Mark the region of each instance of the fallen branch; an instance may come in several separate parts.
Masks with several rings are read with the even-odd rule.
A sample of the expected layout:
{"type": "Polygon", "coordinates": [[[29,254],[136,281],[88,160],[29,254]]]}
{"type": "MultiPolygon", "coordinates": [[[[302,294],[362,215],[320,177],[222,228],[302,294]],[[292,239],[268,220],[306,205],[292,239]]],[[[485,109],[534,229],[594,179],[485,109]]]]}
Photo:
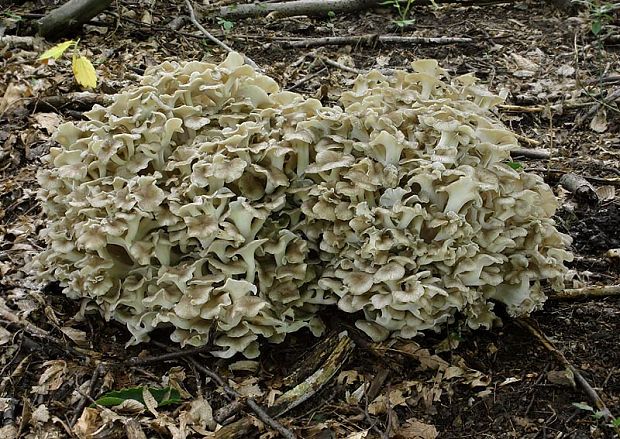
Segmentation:
{"type": "Polygon", "coordinates": [[[29,109],[34,111],[39,107],[56,111],[66,107],[85,109],[90,109],[94,104],[105,105],[112,104],[114,96],[89,92],[76,92],[63,95],[48,96],[32,98],[28,100],[27,105],[29,109]]]}
{"type": "Polygon", "coordinates": [[[545,107],[541,105],[527,106],[520,105],[504,104],[500,104],[497,108],[502,111],[506,112],[521,113],[534,113],[543,112],[545,109],[545,107]]]}
{"type": "Polygon", "coordinates": [[[41,41],[30,36],[21,36],[8,35],[0,37],[0,46],[8,47],[25,48],[37,48],[41,45],[41,41]]]}
{"type": "Polygon", "coordinates": [[[567,173],[560,178],[559,184],[573,194],[578,201],[592,203],[598,203],[599,198],[593,185],[585,179],[585,178],[573,173],[567,173]]]}
{"type": "Polygon", "coordinates": [[[379,3],[377,0],[299,0],[295,1],[272,3],[263,2],[250,4],[238,4],[222,7],[219,12],[219,17],[236,19],[254,17],[265,16],[271,14],[280,17],[284,17],[302,15],[327,15],[331,11],[336,14],[346,12],[353,12],[369,8],[375,6],[379,3]]]}
{"type": "Polygon", "coordinates": [[[276,417],[281,416],[310,398],[320,390],[324,385],[328,383],[341,368],[346,361],[353,350],[355,345],[345,331],[338,335],[339,340],[336,346],[322,365],[310,376],[293,388],[283,394],[275,401],[273,406],[269,408],[269,413],[276,417]]]}
{"type": "Polygon", "coordinates": [[[571,109],[575,109],[585,107],[589,107],[595,104],[596,101],[567,100],[548,106],[537,104],[539,105],[525,105],[503,104],[497,106],[500,111],[512,113],[540,113],[545,111],[548,109],[552,111],[556,111],[558,115],[562,115],[562,110],[571,109]]]}
{"type": "Polygon", "coordinates": [[[573,289],[566,289],[549,295],[549,298],[553,300],[578,300],[583,299],[616,296],[620,296],[620,285],[608,285],[604,286],[591,286],[573,289]]]}
{"type": "Polygon", "coordinates": [[[513,148],[511,151],[511,157],[523,157],[527,158],[536,159],[548,160],[551,156],[550,150],[539,149],[517,148],[513,148]]]}
{"type": "MultiPolygon", "coordinates": [[[[218,14],[220,17],[232,19],[251,18],[270,15],[280,18],[300,15],[315,16],[326,16],[331,12],[336,13],[356,12],[377,7],[386,7],[384,0],[297,0],[284,2],[259,2],[248,4],[237,4],[221,7],[218,14]]],[[[501,4],[511,3],[515,0],[434,0],[422,0],[416,1],[416,5],[428,6],[436,4],[453,4],[461,6],[501,4]]]]}
{"type": "Polygon", "coordinates": [[[303,361],[300,361],[297,368],[282,380],[283,385],[287,387],[292,387],[297,385],[311,375],[329,361],[328,359],[339,347],[343,342],[341,333],[333,332],[329,335],[324,337],[303,355],[303,361]]]}
{"type": "Polygon", "coordinates": [[[521,142],[536,147],[541,145],[541,142],[537,140],[515,133],[515,137],[521,142]]]}
{"type": "MultiPolygon", "coordinates": [[[[185,0],[185,2],[190,14],[190,19],[193,24],[211,41],[215,44],[228,52],[234,52],[234,49],[233,49],[217,38],[213,35],[199,23],[197,19],[192,5],[190,0],[185,0]]],[[[260,70],[257,64],[251,59],[247,56],[243,55],[245,62],[256,70],[260,70]]]]}
{"type": "Polygon", "coordinates": [[[552,353],[563,366],[573,374],[576,383],[584,392],[590,401],[597,409],[606,421],[610,422],[614,420],[614,417],[604,402],[583,376],[578,369],[571,364],[562,352],[558,350],[550,340],[538,329],[534,325],[530,319],[523,318],[516,320],[517,324],[526,329],[535,337],[539,340],[544,347],[552,353]]]}
{"type": "MultiPolygon", "coordinates": [[[[559,178],[563,175],[569,173],[569,171],[561,169],[555,168],[531,168],[529,167],[525,169],[528,172],[537,172],[544,173],[551,176],[555,178],[559,178]]],[[[584,174],[582,177],[589,181],[606,185],[620,186],[620,178],[610,178],[598,177],[584,174]]]]}
{"type": "Polygon", "coordinates": [[[427,37],[405,36],[386,35],[366,34],[368,35],[310,38],[302,40],[290,41],[283,43],[289,47],[298,47],[302,48],[333,45],[370,45],[378,43],[384,44],[388,43],[403,44],[427,44],[444,45],[451,44],[470,43],[474,41],[472,38],[460,37],[427,37]]]}
{"type": "Polygon", "coordinates": [[[612,74],[601,78],[594,78],[588,81],[587,82],[588,85],[592,85],[603,84],[611,83],[620,82],[620,75],[616,74],[612,74]]]}
{"type": "Polygon", "coordinates": [[[71,32],[97,15],[110,6],[113,0],[70,0],[45,16],[38,22],[40,35],[46,38],[63,36],[71,32]]]}

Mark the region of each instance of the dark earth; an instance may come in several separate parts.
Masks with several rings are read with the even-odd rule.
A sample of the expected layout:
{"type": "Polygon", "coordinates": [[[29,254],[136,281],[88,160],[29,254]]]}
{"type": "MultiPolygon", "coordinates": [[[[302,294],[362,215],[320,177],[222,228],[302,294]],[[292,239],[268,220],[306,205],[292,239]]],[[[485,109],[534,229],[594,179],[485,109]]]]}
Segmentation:
{"type": "MultiPolygon", "coordinates": [[[[212,33],[251,58],[283,86],[330,102],[355,74],[320,62],[321,56],[361,71],[373,68],[406,68],[415,58],[435,58],[454,75],[473,71],[492,91],[508,90],[507,106],[499,109],[498,116],[523,139],[522,147],[551,149],[550,159],[515,158],[530,172],[540,173],[553,188],[561,203],[556,218],[560,229],[573,237],[574,275],[567,288],[620,284],[620,205],[615,190],[619,185],[620,132],[619,101],[604,101],[620,88],[620,17],[617,9],[600,18],[597,7],[619,3],[598,1],[568,9],[544,1],[498,1],[440,2],[439,8],[412,1],[411,23],[401,30],[395,8],[389,6],[324,17],[276,17],[223,21],[217,10],[229,0],[194,2],[199,21],[212,33]],[[311,37],[359,35],[375,33],[431,37],[470,37],[474,42],[462,44],[380,44],[292,48],[286,42],[311,37]],[[559,184],[559,176],[571,172],[587,178],[600,195],[598,203],[583,203],[559,184]],[[597,19],[602,29],[594,35],[597,19]]],[[[144,385],[159,386],[163,376],[183,367],[184,377],[179,380],[191,399],[202,393],[215,411],[228,403],[214,381],[204,381],[193,363],[181,358],[124,366],[128,359],[163,355],[170,343],[164,330],[153,335],[154,342],[126,349],[127,330],[93,315],[80,322],[73,320],[79,306],[62,295],[57,285],[40,286],[26,264],[43,246],[36,233],[45,224],[36,200],[36,169],[51,144],[50,133],[61,121],[77,120],[92,103],[69,100],[48,106],[45,97],[66,97],[81,90],[73,79],[68,56],[46,66],[36,59],[51,43],[8,47],[0,41],[0,326],[0,404],[2,437],[174,437],[171,429],[156,423],[149,412],[134,413],[89,436],[73,428],[84,407],[84,392],[96,399],[108,390],[144,385]],[[71,334],[61,327],[84,332],[87,358],[77,352],[71,334]],[[96,368],[93,358],[115,364],[90,383],[96,368]],[[64,366],[57,383],[43,372],[60,361],[64,366]],[[123,424],[134,418],[144,435],[131,436],[123,424]],[[47,386],[44,392],[32,392],[36,385],[47,386]]],[[[415,340],[419,345],[374,345],[357,333],[356,348],[333,380],[308,400],[278,420],[301,438],[617,438],[608,421],[576,402],[594,406],[580,387],[573,387],[562,363],[518,322],[504,315],[503,324],[491,330],[461,331],[456,327],[415,340]],[[395,394],[383,410],[369,411],[369,398],[351,401],[350,396],[363,382],[379,384],[374,397],[395,394]],[[478,378],[445,379],[445,371],[427,363],[421,349],[438,350],[440,359],[478,378]]],[[[100,77],[99,97],[135,83],[136,74],[165,60],[222,60],[226,53],[208,42],[187,18],[176,31],[166,25],[176,17],[189,15],[184,1],[157,2],[120,0],[70,38],[80,38],[81,51],[91,59],[100,77]]],[[[533,325],[549,338],[601,397],[614,417],[620,416],[620,297],[616,296],[547,301],[544,309],[532,314],[533,325]]],[[[270,391],[286,388],[285,378],[311,356],[316,339],[302,331],[279,345],[263,345],[260,359],[249,372],[228,367],[241,359],[221,360],[197,353],[192,357],[242,388],[241,382],[259,386],[253,399],[267,408],[270,391]]],[[[61,1],[0,1],[0,35],[33,36],[37,20],[61,1]]],[[[355,317],[334,311],[325,317],[332,331],[350,330],[355,317]]],[[[277,437],[277,433],[258,422],[243,437],[277,437]]],[[[159,415],[176,423],[180,408],[158,407],[159,415]]],[[[190,430],[187,437],[219,437],[190,430]]],[[[241,412],[254,415],[245,405],[241,412]]]]}

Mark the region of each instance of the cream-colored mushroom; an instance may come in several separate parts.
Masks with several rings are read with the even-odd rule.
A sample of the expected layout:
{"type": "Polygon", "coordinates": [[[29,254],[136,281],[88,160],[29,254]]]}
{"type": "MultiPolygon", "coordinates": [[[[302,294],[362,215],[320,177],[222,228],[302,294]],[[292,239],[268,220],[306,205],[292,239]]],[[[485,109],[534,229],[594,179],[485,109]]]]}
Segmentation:
{"type": "Polygon", "coordinates": [[[217,357],[258,356],[260,341],[281,342],[287,334],[307,327],[317,336],[324,330],[319,312],[330,306],[364,316],[355,324],[377,342],[390,336],[412,337],[424,330],[442,330],[447,322],[487,328],[495,322],[494,303],[504,303],[510,315],[525,315],[544,303],[543,281],[553,288],[562,288],[570,239],[558,232],[551,218],[558,203],[542,178],[506,166],[517,140],[489,110],[503,100],[466,75],[452,79],[433,59],[413,62],[413,72],[396,71],[390,77],[374,70],[358,77],[336,105],[325,106],[318,100],[278,89],[277,82],[245,65],[241,56],[231,52],[223,63],[169,62],[148,69],[140,85],[117,94],[109,107],[96,106],[82,123],[61,125],[55,137],[61,147],[52,147],[37,178],[42,187],[38,195],[48,220],[42,235],[48,246],[33,263],[43,279],[59,281],[67,297],[80,301],[81,313],[94,309],[125,324],[132,335],[130,343],[142,342],[157,327],[171,328],[171,341],[198,346],[214,342],[217,357]]]}

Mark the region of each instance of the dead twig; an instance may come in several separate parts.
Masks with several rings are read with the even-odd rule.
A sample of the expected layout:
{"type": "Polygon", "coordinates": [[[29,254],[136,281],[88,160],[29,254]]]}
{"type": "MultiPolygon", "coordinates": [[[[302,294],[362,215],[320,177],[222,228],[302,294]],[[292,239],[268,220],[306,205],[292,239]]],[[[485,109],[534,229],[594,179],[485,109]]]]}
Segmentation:
{"type": "Polygon", "coordinates": [[[541,145],[541,142],[537,140],[515,133],[515,136],[520,142],[525,143],[532,146],[536,146],[536,147],[541,145]]]}
{"type": "Polygon", "coordinates": [[[382,439],[389,439],[391,436],[390,432],[392,425],[393,407],[390,398],[391,390],[389,382],[387,386],[386,403],[385,401],[387,414],[386,427],[385,432],[381,436],[382,439]]]}
{"type": "MultiPolygon", "coordinates": [[[[264,410],[257,404],[255,400],[251,398],[247,398],[246,401],[247,406],[254,412],[261,421],[280,433],[285,439],[295,439],[296,435],[274,419],[264,410]]],[[[235,399],[238,399],[242,397],[238,392],[228,386],[219,375],[205,366],[202,365],[192,358],[187,359],[200,371],[214,380],[218,386],[222,388],[226,394],[235,399]]]]}
{"type": "Polygon", "coordinates": [[[209,352],[213,350],[213,346],[204,346],[196,348],[171,352],[167,352],[162,354],[146,357],[134,357],[127,360],[123,364],[129,366],[135,366],[147,364],[156,363],[189,356],[201,353],[209,352]]]}
{"type": "Polygon", "coordinates": [[[537,113],[545,111],[545,106],[540,105],[528,106],[519,105],[505,104],[500,104],[497,108],[502,111],[506,112],[521,113],[537,113]]]}
{"type": "Polygon", "coordinates": [[[44,330],[27,321],[23,321],[8,311],[0,307],[0,317],[7,323],[3,324],[8,327],[9,330],[14,329],[20,329],[27,333],[30,337],[44,340],[49,343],[62,352],[71,356],[85,360],[93,360],[90,354],[87,350],[77,347],[73,347],[69,345],[61,339],[55,337],[50,335],[44,330]]]}
{"type": "MultiPolygon", "coordinates": [[[[233,409],[230,409],[230,415],[225,410],[218,414],[220,417],[229,416],[240,409],[242,396],[236,391],[226,384],[223,378],[213,371],[200,363],[190,356],[198,352],[204,352],[208,347],[203,347],[185,351],[172,350],[169,353],[157,356],[149,357],[147,362],[159,361],[163,358],[170,359],[183,357],[193,366],[199,371],[211,378],[224,392],[226,397],[233,401],[232,405],[240,404],[233,409]]],[[[285,439],[296,439],[295,435],[275,420],[251,398],[247,398],[245,403],[257,416],[261,421],[280,433],[285,439]]],[[[229,428],[234,429],[237,434],[246,427],[250,429],[253,423],[243,423],[243,425],[238,425],[230,425],[229,428]]],[[[165,345],[158,343],[154,343],[159,346],[165,347],[165,345]]],[[[218,437],[231,437],[229,436],[215,436],[218,437]]],[[[140,360],[138,358],[134,363],[140,360]]]]}
{"type": "Polygon", "coordinates": [[[382,368],[375,376],[372,381],[365,395],[372,401],[378,396],[386,380],[390,373],[390,370],[386,368],[382,368]]]}
{"type": "MultiPolygon", "coordinates": [[[[96,386],[100,376],[103,372],[105,368],[103,363],[99,363],[94,370],[90,380],[88,393],[87,394],[90,398],[94,397],[96,386]]],[[[72,427],[75,425],[85,407],[88,402],[88,398],[82,397],[79,402],[72,419],[70,425],[72,427]]]]}
{"type": "Polygon", "coordinates": [[[214,416],[215,421],[219,424],[223,424],[229,418],[239,412],[243,407],[243,403],[239,401],[233,401],[233,402],[217,410],[214,416]]]}
{"type": "Polygon", "coordinates": [[[326,67],[316,72],[309,74],[306,75],[294,84],[289,88],[286,90],[291,91],[292,91],[299,87],[310,80],[318,76],[327,71],[326,67]]]}
{"type": "MultiPolygon", "coordinates": [[[[190,19],[193,24],[211,41],[215,44],[228,52],[234,52],[235,50],[230,47],[220,40],[213,35],[199,23],[197,19],[192,5],[190,0],[185,0],[185,3],[189,11],[190,15],[190,19]]],[[[245,55],[243,55],[245,62],[256,70],[260,70],[257,64],[251,59],[245,55]]]]}
{"type": "Polygon", "coordinates": [[[364,406],[363,410],[364,416],[366,420],[369,424],[371,429],[376,432],[379,436],[380,437],[382,437],[383,433],[383,432],[377,425],[377,420],[372,418],[368,410],[369,403],[369,399],[367,394],[365,390],[364,395],[364,406]]]}
{"type": "Polygon", "coordinates": [[[550,351],[563,366],[573,374],[576,383],[586,395],[590,401],[597,409],[601,414],[605,420],[609,422],[613,421],[614,417],[604,402],[583,376],[578,369],[571,364],[562,352],[558,350],[550,340],[536,327],[531,319],[523,318],[516,321],[519,325],[529,331],[534,337],[538,339],[545,348],[550,351]]]}
{"type": "Polygon", "coordinates": [[[345,71],[356,74],[360,74],[363,73],[359,70],[345,65],[324,57],[319,57],[319,60],[324,63],[328,65],[339,69],[345,71]]]}
{"type": "Polygon", "coordinates": [[[284,44],[289,47],[315,47],[333,45],[370,45],[378,43],[385,44],[389,43],[410,45],[408,44],[427,44],[442,45],[453,44],[472,43],[474,39],[463,37],[427,37],[405,36],[386,35],[366,34],[368,35],[313,38],[301,40],[285,42],[284,44]]]}
{"type": "MultiPolygon", "coordinates": [[[[562,110],[571,109],[575,109],[585,107],[589,107],[595,104],[595,101],[566,100],[549,106],[539,104],[535,105],[526,105],[504,104],[498,105],[498,109],[503,112],[514,113],[541,113],[549,110],[558,112],[558,115],[562,114],[562,110]]],[[[521,96],[521,100],[529,100],[534,101],[538,98],[521,96]]]]}
{"type": "Polygon", "coordinates": [[[609,75],[601,78],[594,78],[586,82],[589,86],[590,85],[602,84],[620,82],[620,75],[614,74],[613,75],[609,75]]]}
{"type": "Polygon", "coordinates": [[[613,110],[618,111],[617,109],[610,105],[612,103],[620,99],[620,88],[616,89],[616,90],[608,92],[606,97],[604,97],[599,100],[581,117],[575,122],[575,126],[578,127],[583,125],[585,121],[589,120],[603,107],[609,108],[613,110]]]}
{"type": "Polygon", "coordinates": [[[549,295],[549,298],[553,300],[576,300],[615,296],[620,296],[620,285],[606,285],[604,286],[591,286],[573,289],[566,289],[549,295]]]}

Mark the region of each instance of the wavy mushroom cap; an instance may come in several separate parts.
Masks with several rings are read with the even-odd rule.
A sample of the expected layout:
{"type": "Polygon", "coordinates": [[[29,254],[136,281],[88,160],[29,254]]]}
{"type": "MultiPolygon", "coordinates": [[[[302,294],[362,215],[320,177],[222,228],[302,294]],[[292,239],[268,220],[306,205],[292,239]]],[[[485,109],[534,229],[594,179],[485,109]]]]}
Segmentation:
{"type": "Polygon", "coordinates": [[[330,305],[363,316],[356,325],[376,341],[392,335],[411,337],[426,329],[438,330],[461,312],[470,328],[489,327],[495,319],[493,302],[502,302],[513,316],[530,313],[544,302],[543,282],[560,288],[566,271],[568,237],[557,232],[552,219],[557,204],[551,190],[540,177],[513,170],[506,163],[517,140],[488,110],[503,100],[479,85],[471,74],[451,79],[435,60],[418,60],[412,64],[413,72],[397,72],[389,78],[376,71],[357,77],[351,90],[342,94],[339,106],[325,107],[319,101],[281,90],[274,80],[243,64],[243,57],[232,52],[222,64],[167,62],[148,70],[139,86],[117,95],[110,107],[94,106],[86,121],[61,125],[56,134],[57,147],[46,157],[48,168],[39,171],[40,197],[49,222],[42,234],[49,246],[35,261],[43,279],[60,281],[69,297],[81,300],[83,312],[96,310],[127,325],[134,344],[146,340],[155,327],[172,327],[172,341],[197,346],[211,342],[220,349],[214,355],[257,357],[260,337],[280,343],[288,333],[307,327],[317,337],[325,328],[316,313],[330,305]]]}

